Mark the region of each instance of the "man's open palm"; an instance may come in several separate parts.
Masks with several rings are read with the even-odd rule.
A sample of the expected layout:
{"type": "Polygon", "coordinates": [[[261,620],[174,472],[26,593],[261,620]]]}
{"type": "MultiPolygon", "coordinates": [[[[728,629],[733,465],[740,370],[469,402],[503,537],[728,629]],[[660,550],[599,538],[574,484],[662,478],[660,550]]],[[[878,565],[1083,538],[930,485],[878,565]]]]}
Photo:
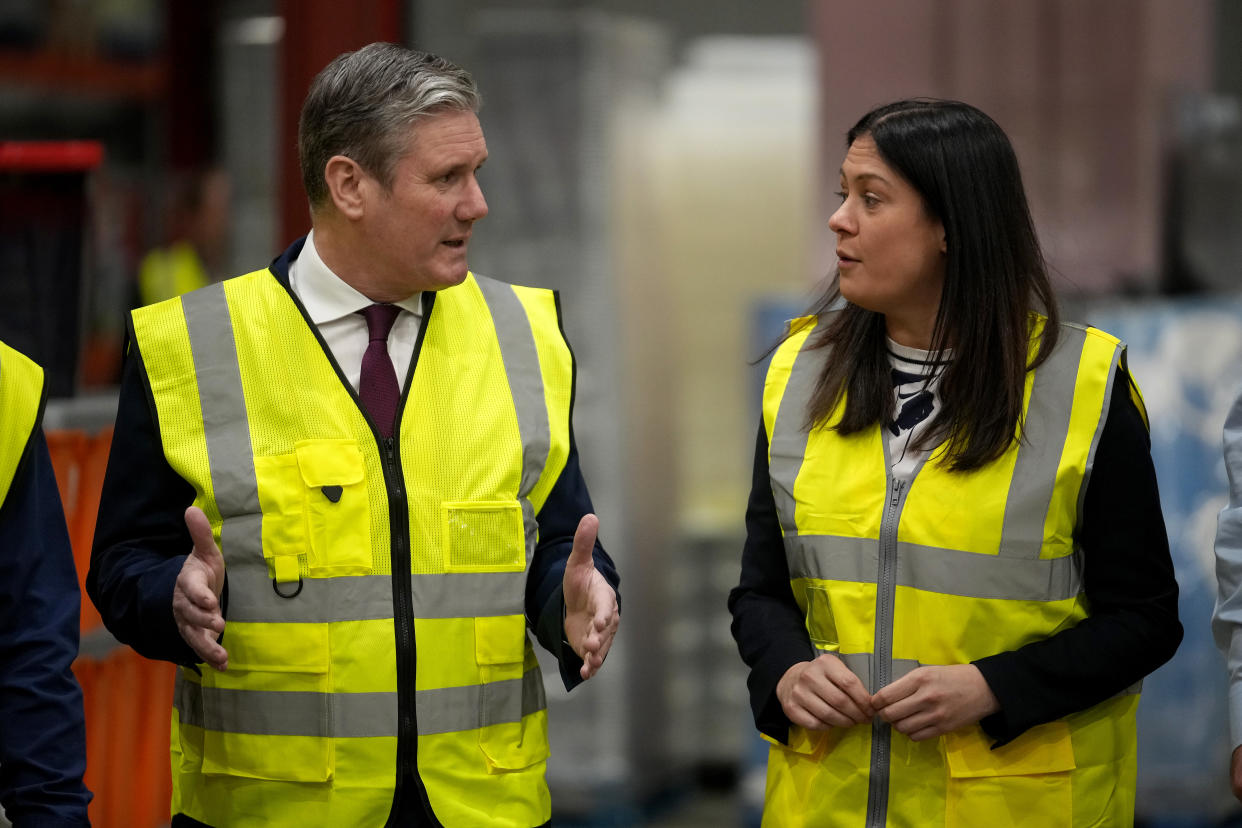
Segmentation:
{"type": "Polygon", "coordinates": [[[225,670],[227,666],[227,652],[217,641],[223,632],[225,624],[220,605],[220,598],[224,583],[225,564],[221,553],[214,540],[210,523],[201,509],[192,506],[186,510],[185,521],[193,542],[193,549],[186,559],[176,581],[173,595],[172,608],[177,627],[183,638],[202,660],[217,670],[225,670]]]}
{"type": "Polygon", "coordinates": [[[587,514],[581,520],[575,533],[572,551],[567,563],[563,583],[566,616],[564,620],[564,629],[567,640],[575,652],[584,662],[580,672],[583,679],[589,679],[600,669],[610,648],[619,625],[619,610],[615,591],[595,567],[592,554],[598,531],[598,518],[593,514],[587,514]]]}

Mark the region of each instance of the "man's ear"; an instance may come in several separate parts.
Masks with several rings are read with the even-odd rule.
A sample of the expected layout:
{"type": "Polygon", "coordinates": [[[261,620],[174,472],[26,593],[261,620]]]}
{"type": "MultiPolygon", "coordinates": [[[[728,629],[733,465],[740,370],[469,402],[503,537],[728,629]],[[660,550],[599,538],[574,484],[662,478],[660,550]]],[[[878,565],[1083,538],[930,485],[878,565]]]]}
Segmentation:
{"type": "Polygon", "coordinates": [[[362,218],[365,212],[367,190],[374,183],[357,162],[343,155],[335,155],[328,160],[325,166],[324,175],[331,201],[339,212],[347,218],[354,220],[362,218]]]}

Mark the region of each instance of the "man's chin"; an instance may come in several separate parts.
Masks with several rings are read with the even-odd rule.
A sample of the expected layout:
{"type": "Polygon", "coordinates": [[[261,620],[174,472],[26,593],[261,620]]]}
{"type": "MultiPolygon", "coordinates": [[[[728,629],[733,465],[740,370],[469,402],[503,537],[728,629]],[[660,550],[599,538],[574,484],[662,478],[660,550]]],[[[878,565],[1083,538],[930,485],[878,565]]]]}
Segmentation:
{"type": "Polygon", "coordinates": [[[468,268],[463,264],[460,268],[456,267],[437,272],[427,280],[427,285],[421,289],[435,291],[457,286],[464,282],[468,274],[468,268]]]}

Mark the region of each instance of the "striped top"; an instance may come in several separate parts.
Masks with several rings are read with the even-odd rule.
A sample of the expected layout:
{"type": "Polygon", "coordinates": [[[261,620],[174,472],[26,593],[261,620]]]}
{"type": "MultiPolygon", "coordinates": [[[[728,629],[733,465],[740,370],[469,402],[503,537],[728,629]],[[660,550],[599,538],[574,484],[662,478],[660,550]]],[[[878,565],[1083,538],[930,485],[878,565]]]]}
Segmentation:
{"type": "Polygon", "coordinates": [[[922,449],[915,448],[931,423],[940,404],[938,385],[944,367],[951,359],[951,351],[944,352],[940,361],[935,360],[932,352],[901,345],[887,338],[887,347],[895,396],[894,419],[885,426],[888,436],[892,476],[896,479],[909,480],[932,446],[922,449]]]}

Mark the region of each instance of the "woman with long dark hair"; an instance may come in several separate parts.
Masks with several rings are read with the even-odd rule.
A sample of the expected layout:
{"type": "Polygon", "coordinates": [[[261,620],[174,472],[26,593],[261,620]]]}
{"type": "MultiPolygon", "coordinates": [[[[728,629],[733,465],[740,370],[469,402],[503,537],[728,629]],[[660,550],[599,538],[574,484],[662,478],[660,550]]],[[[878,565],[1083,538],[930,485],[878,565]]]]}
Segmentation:
{"type": "Polygon", "coordinates": [[[1096,328],[1061,323],[1028,208],[1016,159],[1005,132],[979,109],[953,101],[909,100],[874,109],[850,130],[840,176],[841,205],[828,222],[837,237],[838,272],[808,316],[793,321],[774,353],[765,384],[740,583],[730,595],[734,635],[746,664],[756,725],[771,740],[764,826],[1115,826],[1133,822],[1136,764],[1134,719],[1140,679],[1171,657],[1181,639],[1175,582],[1150,454],[1145,409],[1126,365],[1124,343],[1096,328]]]}

